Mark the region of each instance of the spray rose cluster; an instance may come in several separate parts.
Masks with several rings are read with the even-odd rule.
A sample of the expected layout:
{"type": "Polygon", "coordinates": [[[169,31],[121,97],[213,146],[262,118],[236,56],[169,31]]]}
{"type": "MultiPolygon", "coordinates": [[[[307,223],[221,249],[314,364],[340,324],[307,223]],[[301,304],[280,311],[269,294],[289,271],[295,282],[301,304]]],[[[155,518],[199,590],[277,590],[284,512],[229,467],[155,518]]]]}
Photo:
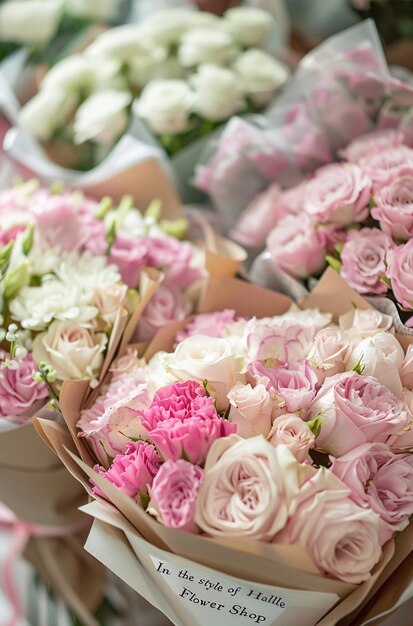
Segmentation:
{"type": "MultiPolygon", "coordinates": [[[[413,511],[413,458],[409,452],[413,445],[413,361],[410,347],[405,353],[393,333],[392,319],[374,310],[352,310],[333,324],[330,316],[315,309],[302,311],[295,308],[284,314],[265,318],[238,319],[233,309],[194,316],[178,334],[173,352],[158,352],[147,362],[131,351],[113,366],[113,378],[90,408],[84,410],[78,423],[79,434],[94,453],[99,475],[131,497],[162,525],[215,538],[238,537],[279,544],[298,544],[306,547],[320,574],[356,584],[368,579],[375,564],[380,560],[384,543],[406,526],[413,511]]],[[[95,485],[95,493],[106,498],[104,490],[95,485]]]]}

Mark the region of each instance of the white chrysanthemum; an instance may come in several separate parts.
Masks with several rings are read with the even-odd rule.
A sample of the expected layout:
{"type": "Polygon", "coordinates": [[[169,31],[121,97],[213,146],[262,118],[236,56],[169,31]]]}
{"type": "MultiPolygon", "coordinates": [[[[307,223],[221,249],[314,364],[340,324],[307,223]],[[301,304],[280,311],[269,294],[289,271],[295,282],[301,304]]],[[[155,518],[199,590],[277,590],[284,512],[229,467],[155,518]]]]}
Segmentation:
{"type": "Polygon", "coordinates": [[[75,282],[71,284],[61,282],[51,277],[44,279],[42,284],[37,287],[25,287],[21,289],[17,297],[10,301],[9,307],[12,319],[19,321],[23,328],[34,330],[44,330],[53,319],[75,321],[79,324],[88,325],[99,313],[97,308],[89,304],[94,294],[93,292],[88,294],[75,282]]]}
{"type": "MultiPolygon", "coordinates": [[[[60,261],[61,255],[59,248],[46,248],[40,247],[36,240],[28,255],[30,266],[30,272],[32,276],[43,276],[52,273],[60,261]]],[[[36,239],[36,232],[35,237],[36,239]]]]}
{"type": "Polygon", "coordinates": [[[107,258],[102,256],[94,256],[89,252],[80,253],[75,251],[64,255],[54,269],[54,274],[58,277],[61,282],[69,287],[75,285],[88,297],[90,303],[97,289],[104,289],[119,282],[121,277],[116,266],[107,262],[107,258]]]}

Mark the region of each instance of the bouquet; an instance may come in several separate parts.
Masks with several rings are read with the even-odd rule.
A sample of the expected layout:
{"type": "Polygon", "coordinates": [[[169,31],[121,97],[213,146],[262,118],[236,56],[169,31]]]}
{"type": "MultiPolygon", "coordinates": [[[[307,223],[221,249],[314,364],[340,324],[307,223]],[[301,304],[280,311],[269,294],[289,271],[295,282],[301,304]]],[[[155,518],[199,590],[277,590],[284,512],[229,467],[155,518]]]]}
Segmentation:
{"type": "MultiPolygon", "coordinates": [[[[112,375],[99,390],[96,400],[85,407],[80,389],[64,387],[65,417],[84,463],[62,446],[69,439],[41,419],[38,428],[80,480],[79,465],[91,480],[93,495],[103,504],[86,509],[100,521],[89,539],[90,550],[107,564],[111,562],[100,533],[108,523],[124,531],[140,564],[140,581],[131,583],[148,598],[152,594],[141,582],[145,571],[161,596],[156,602],[176,624],[185,624],[195,617],[198,624],[207,624],[214,615],[220,624],[237,623],[242,616],[254,623],[274,623],[294,625],[333,624],[357,609],[374,587],[385,567],[392,568],[393,536],[403,545],[401,531],[410,532],[409,518],[413,511],[411,444],[413,416],[411,406],[410,346],[405,353],[393,331],[391,318],[372,309],[345,285],[335,306],[345,310],[334,322],[323,304],[323,290],[312,296],[301,311],[287,298],[235,280],[212,281],[201,305],[203,314],[161,330],[142,358],[131,349],[112,365],[112,375]],[[107,500],[125,515],[132,527],[104,504],[107,500]],[[348,309],[353,297],[362,308],[348,309]]],[[[132,581],[130,564],[116,570],[126,580],[132,581]]]]}

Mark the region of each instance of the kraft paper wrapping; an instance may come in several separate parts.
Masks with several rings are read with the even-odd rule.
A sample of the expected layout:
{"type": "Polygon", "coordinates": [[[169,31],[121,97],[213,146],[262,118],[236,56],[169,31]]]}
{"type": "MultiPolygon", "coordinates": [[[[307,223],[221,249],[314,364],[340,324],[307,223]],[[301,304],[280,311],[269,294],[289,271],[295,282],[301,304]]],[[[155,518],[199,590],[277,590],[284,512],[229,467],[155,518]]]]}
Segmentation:
{"type": "MultiPolygon", "coordinates": [[[[83,472],[82,483],[89,489],[85,475],[94,480],[123,516],[141,536],[155,548],[169,552],[191,561],[193,567],[201,565],[240,579],[249,580],[253,571],[254,584],[267,584],[286,588],[336,594],[341,600],[334,609],[318,622],[319,626],[347,626],[366,603],[386,581],[400,564],[411,552],[411,531],[410,527],[398,536],[396,556],[393,561],[395,546],[393,539],[384,546],[382,560],[374,570],[369,580],[357,587],[316,575],[311,569],[305,549],[295,546],[262,545],[257,542],[218,541],[169,529],[159,524],[149,516],[129,498],[95,473],[88,462],[84,463],[74,449],[80,444],[65,446],[64,431],[60,434],[56,431],[51,435],[49,422],[41,420],[39,424],[45,438],[54,437],[53,447],[75,477],[79,478],[79,469],[83,472]]],[[[248,317],[254,314],[258,317],[283,313],[292,305],[290,298],[234,278],[210,278],[199,305],[199,312],[208,312],[233,307],[238,315],[248,317]]],[[[353,308],[354,304],[363,309],[371,306],[350,289],[335,271],[325,273],[314,291],[302,304],[303,308],[318,308],[323,311],[332,312],[335,318],[353,308]]],[[[176,330],[184,326],[185,321],[163,328],[149,345],[144,356],[149,359],[159,349],[171,350],[176,330]]],[[[81,403],[81,387],[77,397],[73,394],[66,400],[69,410],[65,412],[65,421],[74,436],[81,403]]],[[[180,625],[186,622],[176,621],[180,625]]]]}

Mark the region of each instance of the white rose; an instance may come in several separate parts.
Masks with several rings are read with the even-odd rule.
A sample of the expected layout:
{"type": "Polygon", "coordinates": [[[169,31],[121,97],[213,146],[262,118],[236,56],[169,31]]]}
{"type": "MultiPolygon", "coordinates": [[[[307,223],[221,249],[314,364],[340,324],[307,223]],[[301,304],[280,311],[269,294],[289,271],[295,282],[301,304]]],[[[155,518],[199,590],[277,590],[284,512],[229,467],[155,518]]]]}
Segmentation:
{"type": "Polygon", "coordinates": [[[318,331],[314,338],[314,343],[306,359],[311,362],[315,367],[319,383],[322,384],[327,376],[331,376],[344,371],[347,357],[350,347],[350,342],[344,332],[334,325],[330,325],[318,331]]]}
{"type": "Polygon", "coordinates": [[[245,93],[249,95],[253,101],[258,106],[265,106],[272,100],[276,91],[288,78],[290,73],[288,67],[267,53],[258,49],[250,49],[243,53],[233,64],[232,68],[241,81],[242,87],[245,93]]]}
{"type": "Polygon", "coordinates": [[[106,348],[107,336],[103,333],[94,333],[80,326],[76,322],[54,321],[45,332],[36,336],[33,343],[33,356],[37,363],[44,362],[53,367],[59,380],[78,379],[93,379],[98,375],[103,362],[103,354],[106,348]]]}
{"type": "Polygon", "coordinates": [[[227,394],[236,381],[243,378],[239,373],[239,364],[230,343],[225,339],[219,339],[201,335],[195,335],[185,340],[179,344],[173,353],[164,357],[164,362],[169,373],[176,377],[178,381],[195,380],[201,384],[206,380],[208,390],[216,399],[217,405],[219,410],[227,408],[229,404],[227,394]]]}
{"type": "Polygon", "coordinates": [[[76,54],[69,56],[57,63],[48,71],[43,80],[41,86],[42,90],[50,90],[54,89],[67,91],[88,88],[92,81],[96,70],[96,66],[82,54],[76,54]]]}
{"type": "Polygon", "coordinates": [[[170,354],[162,351],[155,354],[149,362],[147,369],[147,379],[153,391],[153,392],[162,387],[167,386],[173,383],[177,380],[174,374],[168,370],[167,364],[170,354]]]}
{"type": "Polygon", "coordinates": [[[156,59],[160,60],[166,58],[166,51],[154,41],[145,41],[142,37],[139,25],[133,24],[127,24],[119,27],[109,29],[96,38],[94,42],[87,48],[85,52],[87,56],[98,58],[102,58],[116,60],[127,63],[129,59],[141,54],[149,55],[156,59]]]}
{"type": "Polygon", "coordinates": [[[18,120],[21,127],[42,141],[47,141],[58,128],[64,126],[68,121],[75,111],[78,104],[78,96],[74,93],[68,93],[64,91],[51,89],[50,91],[41,89],[19,112],[18,120]]]}
{"type": "Polygon", "coordinates": [[[393,325],[393,321],[391,316],[383,314],[375,309],[368,309],[364,310],[360,309],[356,309],[350,311],[347,313],[340,316],[339,321],[339,326],[353,341],[362,339],[366,337],[371,336],[377,333],[389,330],[393,325]]]}
{"type": "Polygon", "coordinates": [[[145,87],[139,99],[134,105],[134,112],[145,120],[154,131],[159,134],[179,133],[188,129],[189,117],[194,101],[194,95],[186,82],[179,80],[160,80],[152,82],[145,87]]]}
{"type": "Polygon", "coordinates": [[[245,101],[235,76],[230,70],[210,65],[204,65],[199,68],[198,73],[191,77],[191,83],[196,93],[194,106],[194,110],[202,117],[208,120],[215,121],[220,121],[228,119],[235,113],[245,108],[245,101]]]}
{"type": "Polygon", "coordinates": [[[150,15],[139,24],[140,37],[146,42],[153,41],[160,45],[167,47],[177,43],[184,32],[188,29],[192,27],[193,21],[193,13],[184,8],[177,8],[170,10],[165,10],[157,11],[150,15]]]}
{"type": "Polygon", "coordinates": [[[151,81],[154,80],[180,79],[185,78],[187,74],[187,70],[180,65],[175,57],[171,57],[160,61],[154,59],[148,55],[142,54],[131,59],[129,63],[129,78],[132,84],[142,88],[151,81]]]}
{"type": "Polygon", "coordinates": [[[98,308],[100,315],[105,322],[110,325],[113,325],[117,314],[119,310],[125,303],[127,295],[127,286],[120,284],[115,284],[96,289],[94,300],[94,305],[98,308]]]}
{"type": "Polygon", "coordinates": [[[387,332],[380,332],[372,336],[367,337],[359,342],[349,353],[346,360],[346,369],[350,370],[358,364],[361,366],[363,375],[375,377],[380,383],[389,389],[392,393],[401,398],[403,394],[403,388],[399,372],[404,359],[404,352],[398,340],[391,334],[387,332]]]}
{"type": "Polygon", "coordinates": [[[228,398],[230,402],[230,411],[228,419],[237,425],[237,434],[245,439],[251,437],[261,434],[267,436],[271,428],[271,417],[273,405],[270,395],[263,384],[258,384],[254,388],[249,384],[244,384],[238,381],[230,390],[228,394],[228,398]]]}
{"type": "Polygon", "coordinates": [[[63,6],[63,0],[10,0],[0,5],[0,40],[4,41],[36,46],[45,44],[56,34],[62,14],[63,6]]]}
{"type": "Polygon", "coordinates": [[[66,320],[64,321],[74,320],[78,323],[85,324],[90,323],[98,313],[98,309],[90,304],[93,293],[86,294],[76,284],[68,285],[57,280],[45,278],[39,287],[24,287],[14,299],[10,301],[9,307],[12,319],[20,321],[23,328],[34,330],[44,330],[53,319],[66,320]]]}
{"type": "Polygon", "coordinates": [[[182,66],[187,67],[191,67],[205,63],[211,63],[221,65],[231,62],[235,57],[237,49],[231,36],[226,33],[216,29],[208,28],[196,28],[184,34],[181,39],[181,44],[178,51],[178,58],[182,66]]]}
{"type": "Polygon", "coordinates": [[[272,25],[275,23],[273,17],[267,12],[257,8],[249,7],[238,7],[230,9],[225,12],[224,18],[222,26],[233,38],[236,41],[243,46],[263,46],[266,38],[272,25]]]}
{"type": "Polygon", "coordinates": [[[76,144],[80,144],[86,141],[91,140],[104,145],[109,145],[115,141],[125,130],[129,121],[129,115],[127,109],[131,102],[132,98],[131,94],[125,91],[110,90],[108,89],[94,94],[85,100],[77,110],[74,122],[74,140],[76,144]]]}
{"type": "Polygon", "coordinates": [[[65,0],[67,12],[75,16],[79,17],[105,21],[114,18],[119,10],[120,0],[65,0]]]}

